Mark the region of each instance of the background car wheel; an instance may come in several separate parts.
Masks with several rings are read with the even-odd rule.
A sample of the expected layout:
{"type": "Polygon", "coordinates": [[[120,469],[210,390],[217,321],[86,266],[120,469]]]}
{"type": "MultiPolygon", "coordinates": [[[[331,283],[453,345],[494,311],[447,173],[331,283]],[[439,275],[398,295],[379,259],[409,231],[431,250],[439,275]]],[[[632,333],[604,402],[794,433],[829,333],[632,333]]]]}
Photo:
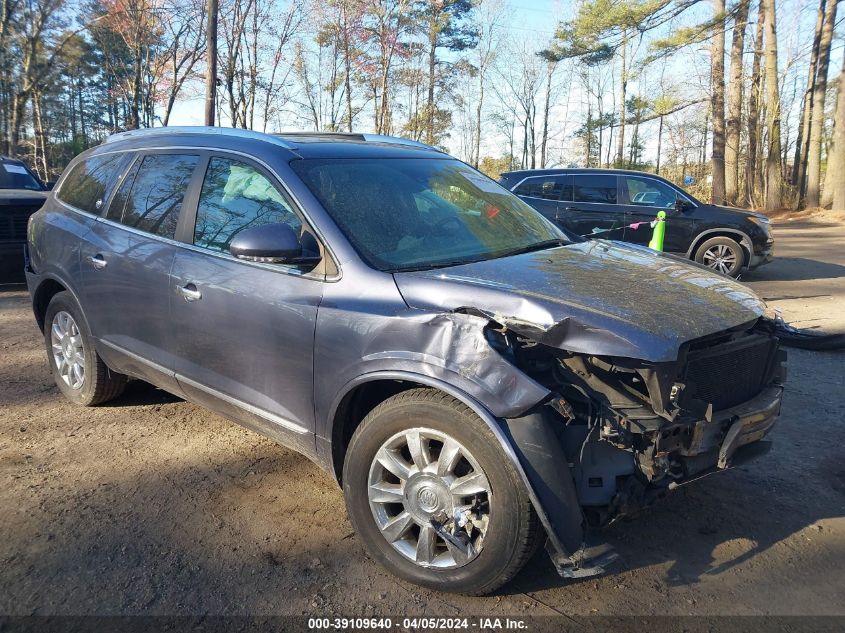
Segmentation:
{"type": "Polygon", "coordinates": [[[393,573],[409,581],[438,590],[478,595],[490,592],[512,579],[533,553],[539,536],[538,521],[518,472],[503,453],[493,433],[468,407],[447,395],[432,389],[413,389],[389,398],[369,413],[353,435],[344,464],[343,486],[349,517],[370,555],[393,573]]]}
{"type": "Polygon", "coordinates": [[[717,271],[732,277],[737,277],[745,264],[745,254],[739,243],[729,237],[714,237],[703,242],[698,248],[695,255],[695,261],[717,271]]]}
{"type": "Polygon", "coordinates": [[[78,404],[89,406],[103,403],[116,397],[124,390],[127,376],[111,371],[100,358],[96,352],[90,331],[79,307],[71,294],[65,291],[56,294],[49,303],[44,320],[44,336],[51,372],[58,387],[67,398],[78,404]]]}

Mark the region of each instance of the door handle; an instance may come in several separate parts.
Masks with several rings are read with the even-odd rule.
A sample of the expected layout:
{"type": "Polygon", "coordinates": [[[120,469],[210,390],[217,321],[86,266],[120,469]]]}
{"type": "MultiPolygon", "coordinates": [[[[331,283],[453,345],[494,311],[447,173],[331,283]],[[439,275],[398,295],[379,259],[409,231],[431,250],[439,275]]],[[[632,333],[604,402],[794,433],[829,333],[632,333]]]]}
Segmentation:
{"type": "Polygon", "coordinates": [[[103,256],[103,255],[98,253],[98,254],[91,256],[87,258],[89,262],[94,268],[99,270],[105,268],[107,264],[107,262],[103,256]]]}
{"type": "Polygon", "coordinates": [[[192,283],[189,283],[184,286],[177,287],[177,289],[181,295],[185,298],[186,301],[191,302],[199,300],[203,297],[202,296],[201,292],[197,289],[196,285],[192,283]]]}

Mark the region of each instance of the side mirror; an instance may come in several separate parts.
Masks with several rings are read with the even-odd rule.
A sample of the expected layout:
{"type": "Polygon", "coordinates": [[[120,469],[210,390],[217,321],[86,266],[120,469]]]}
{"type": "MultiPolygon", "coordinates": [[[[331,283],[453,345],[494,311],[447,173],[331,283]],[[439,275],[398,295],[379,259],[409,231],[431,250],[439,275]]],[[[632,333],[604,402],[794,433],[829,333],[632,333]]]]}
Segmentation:
{"type": "Polygon", "coordinates": [[[685,199],[681,198],[677,198],[675,202],[674,207],[675,211],[680,213],[686,211],[691,208],[691,204],[685,199]]]}
{"type": "Polygon", "coordinates": [[[278,223],[259,226],[242,230],[235,235],[230,244],[230,253],[240,259],[251,261],[267,263],[303,263],[304,260],[313,261],[312,257],[302,258],[302,246],[298,235],[288,224],[278,223]]]}

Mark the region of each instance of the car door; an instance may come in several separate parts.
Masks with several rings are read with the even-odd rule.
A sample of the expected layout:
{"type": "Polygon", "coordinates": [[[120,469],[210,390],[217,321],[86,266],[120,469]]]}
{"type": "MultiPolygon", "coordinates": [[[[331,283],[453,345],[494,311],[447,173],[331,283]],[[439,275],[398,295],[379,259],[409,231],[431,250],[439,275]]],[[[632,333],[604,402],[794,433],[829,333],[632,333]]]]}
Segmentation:
{"type": "Polygon", "coordinates": [[[546,175],[530,176],[525,178],[514,187],[513,192],[527,203],[538,211],[548,219],[560,223],[565,223],[565,217],[560,216],[561,201],[571,200],[571,176],[564,174],[544,174],[546,175]]]}
{"type": "Polygon", "coordinates": [[[88,319],[102,355],[113,368],[145,379],[169,390],[179,392],[173,370],[174,362],[170,324],[170,272],[178,247],[175,235],[182,205],[200,158],[199,153],[179,152],[141,152],[123,178],[108,207],[106,214],[95,222],[82,249],[81,256],[88,319]]]}
{"type": "Polygon", "coordinates": [[[676,210],[676,202],[680,194],[668,184],[659,179],[647,176],[625,175],[621,177],[622,185],[621,197],[624,204],[625,216],[625,241],[647,245],[651,238],[653,229],[650,224],[661,210],[667,214],[665,229],[664,252],[686,252],[695,229],[695,221],[690,213],[676,210]]]}
{"type": "Polygon", "coordinates": [[[624,233],[624,210],[618,203],[618,188],[617,175],[610,173],[577,174],[573,175],[572,202],[562,204],[561,215],[564,225],[576,234],[587,237],[595,236],[600,238],[622,240],[624,233]]]}
{"type": "Polygon", "coordinates": [[[229,243],[240,230],[270,223],[287,223],[319,249],[273,175],[252,160],[215,153],[202,165],[203,181],[183,239],[191,244],[182,248],[176,256],[170,276],[171,321],[174,335],[177,378],[188,396],[304,452],[313,452],[313,351],[317,310],[323,293],[324,278],[298,266],[247,262],[229,254],[229,243]]]}

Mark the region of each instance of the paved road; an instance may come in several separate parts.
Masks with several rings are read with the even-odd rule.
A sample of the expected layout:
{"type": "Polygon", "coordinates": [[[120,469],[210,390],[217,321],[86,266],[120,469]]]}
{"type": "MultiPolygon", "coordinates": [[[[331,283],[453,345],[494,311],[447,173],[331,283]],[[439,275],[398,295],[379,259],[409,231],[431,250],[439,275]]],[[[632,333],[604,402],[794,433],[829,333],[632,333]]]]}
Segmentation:
{"type": "MultiPolygon", "coordinates": [[[[569,584],[559,579],[541,552],[518,578],[493,597],[469,598],[423,590],[394,578],[366,557],[346,518],[341,494],[327,475],[298,455],[187,403],[137,382],[112,406],[89,409],[73,408],[60,397],[48,374],[42,346],[22,291],[2,291],[0,303],[0,613],[29,614],[381,614],[478,615],[581,614],[845,614],[845,457],[844,354],[790,351],[790,382],[772,453],[754,465],[711,477],[682,489],[650,511],[612,526],[604,533],[623,557],[614,574],[569,584]]],[[[799,325],[844,329],[845,257],[836,226],[792,225],[777,227],[778,262],[747,276],[747,281],[799,325]]]]}
{"type": "Polygon", "coordinates": [[[774,226],[776,259],[771,263],[744,275],[742,279],[771,304],[780,309],[785,319],[798,327],[840,332],[845,332],[845,236],[845,224],[832,222],[784,221],[774,226]]]}

